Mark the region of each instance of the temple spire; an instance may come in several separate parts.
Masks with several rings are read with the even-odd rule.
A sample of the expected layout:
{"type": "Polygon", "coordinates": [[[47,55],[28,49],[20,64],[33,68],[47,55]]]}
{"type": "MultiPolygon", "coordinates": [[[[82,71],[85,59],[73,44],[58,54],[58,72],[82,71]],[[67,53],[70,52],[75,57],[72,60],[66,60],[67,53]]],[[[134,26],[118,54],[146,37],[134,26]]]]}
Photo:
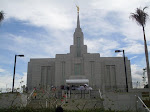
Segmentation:
{"type": "Polygon", "coordinates": [[[77,28],[80,28],[80,24],[79,15],[79,6],[76,5],[77,9],[77,15],[78,13],[77,18],[77,28]]]}

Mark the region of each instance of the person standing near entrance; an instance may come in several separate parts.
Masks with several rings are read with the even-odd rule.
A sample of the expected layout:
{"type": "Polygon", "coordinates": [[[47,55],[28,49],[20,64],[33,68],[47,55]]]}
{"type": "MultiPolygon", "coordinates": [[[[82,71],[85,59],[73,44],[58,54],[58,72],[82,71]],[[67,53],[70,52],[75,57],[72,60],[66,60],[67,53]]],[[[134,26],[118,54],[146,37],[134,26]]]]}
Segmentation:
{"type": "Polygon", "coordinates": [[[36,99],[37,93],[36,87],[35,89],[34,87],[34,91],[33,95],[34,99],[36,99]]]}

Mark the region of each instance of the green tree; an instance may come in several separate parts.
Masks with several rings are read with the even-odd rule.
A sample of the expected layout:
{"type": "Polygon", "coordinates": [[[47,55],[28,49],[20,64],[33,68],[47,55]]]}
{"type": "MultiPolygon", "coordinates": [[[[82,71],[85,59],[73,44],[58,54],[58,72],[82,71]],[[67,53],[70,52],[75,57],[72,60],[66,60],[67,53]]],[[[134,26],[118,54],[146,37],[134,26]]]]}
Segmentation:
{"type": "Polygon", "coordinates": [[[0,24],[1,22],[4,18],[4,12],[2,11],[0,11],[0,24]]]}
{"type": "Polygon", "coordinates": [[[146,22],[148,18],[149,15],[144,11],[146,8],[149,8],[147,7],[142,8],[144,9],[137,8],[135,13],[131,13],[130,18],[131,18],[136,21],[139,26],[142,26],[143,33],[144,37],[144,41],[145,53],[146,61],[147,69],[148,83],[149,89],[150,87],[150,77],[149,62],[148,51],[146,39],[145,32],[145,28],[146,22]]]}

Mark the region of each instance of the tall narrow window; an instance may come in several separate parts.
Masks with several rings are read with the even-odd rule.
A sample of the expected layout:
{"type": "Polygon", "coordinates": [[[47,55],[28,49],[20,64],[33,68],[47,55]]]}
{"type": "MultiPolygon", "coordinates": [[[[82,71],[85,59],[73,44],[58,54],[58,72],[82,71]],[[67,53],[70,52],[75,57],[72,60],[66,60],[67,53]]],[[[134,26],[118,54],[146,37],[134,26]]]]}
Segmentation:
{"type": "Polygon", "coordinates": [[[62,65],[62,82],[64,85],[65,73],[65,62],[63,60],[62,65]]]}
{"type": "Polygon", "coordinates": [[[75,75],[81,75],[81,64],[75,64],[74,68],[75,67],[74,69],[75,75]]]}
{"type": "Polygon", "coordinates": [[[81,52],[80,43],[80,37],[77,37],[77,57],[80,57],[81,56],[81,52]]]}
{"type": "Polygon", "coordinates": [[[109,85],[110,86],[111,77],[110,76],[110,66],[108,64],[106,67],[106,71],[105,80],[107,87],[109,85]]]}
{"type": "Polygon", "coordinates": [[[46,85],[46,81],[47,71],[45,66],[42,66],[41,71],[41,86],[44,88],[46,85]]]}
{"type": "Polygon", "coordinates": [[[51,76],[50,71],[50,66],[42,66],[41,69],[41,86],[46,89],[48,84],[49,78],[50,74],[51,76]]]}
{"type": "Polygon", "coordinates": [[[94,78],[94,61],[90,61],[91,68],[90,66],[91,72],[91,82],[93,86],[94,78]]]}
{"type": "Polygon", "coordinates": [[[116,86],[116,74],[115,65],[112,65],[111,68],[111,83],[113,86],[114,89],[116,86]]]}
{"type": "Polygon", "coordinates": [[[51,70],[51,67],[49,65],[47,68],[47,72],[48,76],[47,77],[47,81],[48,85],[52,86],[53,82],[53,78],[51,72],[50,74],[51,70]]]}
{"type": "Polygon", "coordinates": [[[107,65],[106,68],[105,81],[105,82],[107,86],[112,88],[112,89],[116,88],[116,72],[115,65],[107,65]]]}

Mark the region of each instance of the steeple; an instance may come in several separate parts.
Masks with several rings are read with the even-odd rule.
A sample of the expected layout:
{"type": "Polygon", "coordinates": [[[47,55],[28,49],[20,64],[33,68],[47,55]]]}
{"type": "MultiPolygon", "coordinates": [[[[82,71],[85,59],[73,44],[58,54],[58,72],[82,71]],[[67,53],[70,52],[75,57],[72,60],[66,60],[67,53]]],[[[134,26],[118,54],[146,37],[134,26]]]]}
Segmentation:
{"type": "Polygon", "coordinates": [[[73,45],[71,45],[70,52],[72,54],[76,57],[82,57],[83,54],[87,53],[87,47],[88,46],[84,45],[84,36],[81,28],[80,27],[79,12],[79,7],[77,6],[76,5],[77,9],[77,26],[74,33],[73,37],[74,37],[73,41],[73,45]]]}
{"type": "Polygon", "coordinates": [[[79,7],[77,6],[76,5],[77,9],[77,28],[80,28],[80,24],[79,15],[79,7]]]}

